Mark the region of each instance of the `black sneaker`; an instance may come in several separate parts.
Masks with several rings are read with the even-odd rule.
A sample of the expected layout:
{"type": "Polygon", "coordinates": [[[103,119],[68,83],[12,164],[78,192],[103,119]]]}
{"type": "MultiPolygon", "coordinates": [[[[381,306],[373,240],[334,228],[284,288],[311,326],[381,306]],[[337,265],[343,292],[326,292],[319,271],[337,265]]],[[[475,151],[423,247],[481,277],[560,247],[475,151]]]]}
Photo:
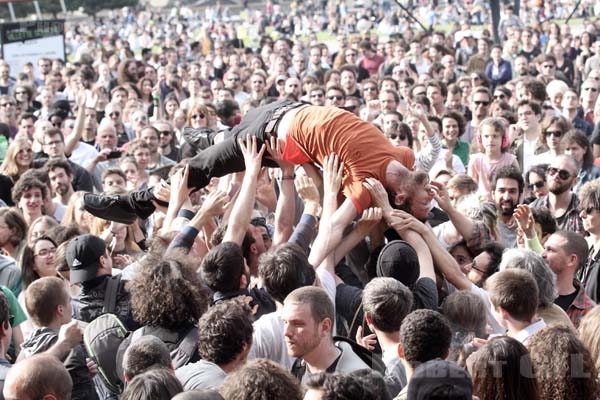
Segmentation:
{"type": "Polygon", "coordinates": [[[134,223],[137,217],[135,210],[131,206],[129,200],[129,195],[113,195],[109,196],[105,195],[98,195],[90,193],[85,193],[83,199],[84,209],[93,215],[100,218],[121,223],[128,225],[134,223]]]}

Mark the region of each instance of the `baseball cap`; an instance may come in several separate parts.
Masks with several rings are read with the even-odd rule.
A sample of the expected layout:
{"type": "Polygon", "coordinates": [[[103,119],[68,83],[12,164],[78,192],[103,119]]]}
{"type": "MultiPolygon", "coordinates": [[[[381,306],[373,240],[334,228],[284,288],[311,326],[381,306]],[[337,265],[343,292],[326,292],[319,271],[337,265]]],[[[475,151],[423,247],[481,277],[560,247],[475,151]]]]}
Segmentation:
{"type": "Polygon", "coordinates": [[[416,368],[408,386],[408,391],[407,396],[408,400],[425,400],[433,397],[451,400],[472,400],[472,382],[468,373],[463,369],[451,362],[437,359],[423,363],[416,368]]]}
{"type": "Polygon", "coordinates": [[[87,281],[95,278],[99,267],[99,257],[106,254],[106,245],[104,241],[96,235],[86,234],[73,238],[68,244],[66,250],[66,260],[70,270],[70,282],[73,284],[87,281]]]}
{"type": "Polygon", "coordinates": [[[394,240],[385,245],[381,251],[377,260],[376,271],[378,277],[391,277],[396,279],[410,288],[418,279],[420,272],[419,260],[415,250],[407,242],[400,240],[394,240]]]}
{"type": "Polygon", "coordinates": [[[282,81],[285,81],[289,78],[285,75],[278,75],[276,79],[276,83],[278,83],[282,81]]]}

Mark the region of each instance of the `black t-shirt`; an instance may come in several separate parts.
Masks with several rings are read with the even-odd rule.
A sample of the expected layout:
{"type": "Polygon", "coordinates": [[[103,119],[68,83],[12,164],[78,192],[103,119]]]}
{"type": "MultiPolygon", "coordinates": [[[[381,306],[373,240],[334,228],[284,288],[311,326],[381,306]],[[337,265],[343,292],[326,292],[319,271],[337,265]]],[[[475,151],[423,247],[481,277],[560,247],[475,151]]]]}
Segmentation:
{"type": "Polygon", "coordinates": [[[566,312],[569,307],[573,302],[577,296],[579,292],[579,288],[575,288],[577,289],[572,293],[567,295],[560,295],[555,299],[554,303],[558,305],[560,307],[566,312]]]}

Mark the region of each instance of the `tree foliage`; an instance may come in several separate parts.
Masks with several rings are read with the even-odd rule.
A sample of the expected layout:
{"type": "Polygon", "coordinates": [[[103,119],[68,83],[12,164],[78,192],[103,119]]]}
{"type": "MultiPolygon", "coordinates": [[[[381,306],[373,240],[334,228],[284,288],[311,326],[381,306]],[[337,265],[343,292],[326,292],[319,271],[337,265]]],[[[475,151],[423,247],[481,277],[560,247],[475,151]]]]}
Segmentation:
{"type": "MultiPolygon", "coordinates": [[[[100,11],[106,9],[117,9],[126,6],[137,6],[140,0],[64,0],[67,11],[76,11],[82,8],[84,12],[89,15],[93,16],[100,11]]],[[[42,14],[57,14],[63,11],[59,0],[38,0],[42,14]]],[[[32,1],[27,3],[13,3],[13,7],[17,18],[25,18],[30,15],[35,14],[35,8],[32,1]]],[[[10,22],[10,16],[8,4],[0,4],[0,17],[10,22]]]]}

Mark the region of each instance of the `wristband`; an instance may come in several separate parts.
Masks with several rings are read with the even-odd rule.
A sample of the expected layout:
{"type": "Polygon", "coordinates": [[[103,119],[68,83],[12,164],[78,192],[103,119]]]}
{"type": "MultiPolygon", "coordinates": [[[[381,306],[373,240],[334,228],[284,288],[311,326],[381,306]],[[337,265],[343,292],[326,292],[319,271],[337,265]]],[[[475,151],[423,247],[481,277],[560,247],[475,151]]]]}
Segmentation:
{"type": "Polygon", "coordinates": [[[193,211],[185,209],[180,209],[177,214],[177,218],[185,218],[189,220],[194,219],[192,218],[196,215],[195,214],[193,211]]]}

